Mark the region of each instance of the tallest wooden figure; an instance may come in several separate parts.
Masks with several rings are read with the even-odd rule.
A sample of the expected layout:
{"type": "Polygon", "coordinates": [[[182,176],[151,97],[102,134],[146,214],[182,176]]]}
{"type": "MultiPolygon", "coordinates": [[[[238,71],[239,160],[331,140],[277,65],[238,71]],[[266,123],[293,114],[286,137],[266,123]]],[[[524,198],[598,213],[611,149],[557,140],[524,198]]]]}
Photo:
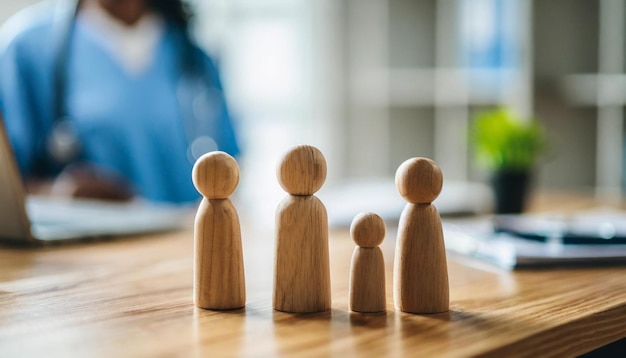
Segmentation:
{"type": "Polygon", "coordinates": [[[446,257],[441,221],[437,209],[430,203],[437,198],[442,188],[443,180],[441,171],[434,161],[426,158],[412,158],[401,164],[396,173],[395,179],[398,192],[408,203],[403,211],[399,222],[394,265],[394,302],[397,310],[412,313],[437,313],[449,311],[449,290],[446,257]]]}
{"type": "Polygon", "coordinates": [[[326,176],[326,164],[323,154],[316,148],[305,144],[291,149],[283,158],[278,168],[278,177],[280,185],[290,194],[279,205],[276,216],[276,256],[273,307],[279,311],[295,313],[322,312],[331,309],[330,274],[328,236],[328,222],[326,210],[322,203],[314,194],[324,183],[326,176]]]}

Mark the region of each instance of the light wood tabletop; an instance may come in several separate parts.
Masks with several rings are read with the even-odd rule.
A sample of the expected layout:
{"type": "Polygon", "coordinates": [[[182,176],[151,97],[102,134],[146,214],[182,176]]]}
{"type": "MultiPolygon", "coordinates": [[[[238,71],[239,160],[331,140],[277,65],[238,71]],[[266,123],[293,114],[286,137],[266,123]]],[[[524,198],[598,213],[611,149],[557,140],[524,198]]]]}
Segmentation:
{"type": "Polygon", "coordinates": [[[381,247],[386,261],[387,311],[383,314],[357,314],[348,310],[348,278],[354,245],[346,231],[331,231],[330,250],[332,293],[332,311],[319,314],[289,314],[272,311],[272,290],[274,239],[272,230],[242,230],[247,292],[247,307],[233,311],[210,311],[195,308],[192,301],[193,235],[190,224],[186,231],[113,241],[34,249],[0,248],[0,356],[112,356],[205,356],[209,357],[234,356],[268,357],[275,356],[376,356],[448,356],[452,357],[475,356],[569,356],[584,353],[626,336],[626,266],[508,271],[475,260],[450,254],[448,258],[450,285],[450,312],[441,314],[413,315],[393,311],[391,282],[395,231],[391,227],[381,247]]]}

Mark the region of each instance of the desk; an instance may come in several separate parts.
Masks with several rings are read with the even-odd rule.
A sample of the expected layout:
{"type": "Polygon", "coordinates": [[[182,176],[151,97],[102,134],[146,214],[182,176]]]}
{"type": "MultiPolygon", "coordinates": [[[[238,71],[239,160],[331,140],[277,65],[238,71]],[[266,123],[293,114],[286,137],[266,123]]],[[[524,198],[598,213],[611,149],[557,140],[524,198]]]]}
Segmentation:
{"type": "Polygon", "coordinates": [[[333,299],[333,310],[324,314],[296,315],[274,312],[272,306],[273,236],[271,232],[244,230],[244,248],[248,297],[246,309],[228,312],[215,312],[196,309],[192,302],[192,232],[188,231],[127,240],[38,249],[0,249],[0,356],[8,356],[183,356],[341,356],[446,356],[455,357],[480,355],[497,357],[520,356],[568,356],[586,352],[626,336],[626,267],[507,271],[467,258],[449,255],[451,309],[449,313],[432,315],[411,315],[393,311],[391,292],[391,275],[394,241],[391,231],[382,246],[387,264],[388,312],[381,315],[363,315],[349,312],[347,296],[349,264],[353,245],[346,232],[332,232],[330,240],[333,299]]]}

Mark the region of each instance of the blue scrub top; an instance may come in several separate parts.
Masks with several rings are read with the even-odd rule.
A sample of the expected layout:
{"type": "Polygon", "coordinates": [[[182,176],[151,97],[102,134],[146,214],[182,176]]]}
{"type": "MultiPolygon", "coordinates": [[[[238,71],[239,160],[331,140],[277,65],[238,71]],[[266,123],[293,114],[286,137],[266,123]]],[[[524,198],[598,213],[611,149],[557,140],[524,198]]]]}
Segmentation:
{"type": "MultiPolygon", "coordinates": [[[[182,76],[180,31],[167,23],[150,65],[140,74],[129,74],[93,37],[81,21],[77,21],[73,34],[67,64],[65,107],[75,126],[82,145],[82,160],[99,165],[122,174],[134,184],[139,195],[151,201],[183,203],[197,200],[200,196],[193,186],[191,179],[190,143],[200,137],[213,139],[218,149],[237,157],[239,151],[232,122],[227,109],[217,69],[209,57],[200,51],[208,81],[193,80],[182,76]],[[198,103],[205,103],[205,110],[198,109],[198,103]]],[[[53,122],[53,65],[59,43],[66,32],[63,26],[69,22],[71,8],[60,9],[50,3],[25,10],[10,20],[0,34],[0,105],[9,137],[14,149],[22,175],[27,178],[37,173],[41,158],[47,158],[45,147],[53,122]]]]}

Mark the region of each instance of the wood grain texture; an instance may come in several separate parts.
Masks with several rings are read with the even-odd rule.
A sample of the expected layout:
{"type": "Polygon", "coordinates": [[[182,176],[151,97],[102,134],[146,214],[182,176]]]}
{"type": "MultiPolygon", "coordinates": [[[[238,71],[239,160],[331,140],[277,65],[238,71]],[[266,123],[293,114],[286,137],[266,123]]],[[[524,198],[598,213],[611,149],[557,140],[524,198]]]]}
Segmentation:
{"type": "Polygon", "coordinates": [[[273,305],[275,310],[293,313],[307,313],[328,311],[331,306],[330,274],[328,244],[328,220],[326,210],[322,203],[314,194],[324,183],[326,176],[326,163],[323,155],[317,148],[307,145],[300,145],[289,150],[279,163],[277,174],[280,185],[290,194],[278,205],[276,217],[276,246],[273,305]]]}
{"type": "Polygon", "coordinates": [[[350,235],[357,246],[352,255],[349,285],[350,307],[352,311],[364,313],[379,313],[386,311],[385,270],[384,258],[381,250],[378,246],[383,242],[386,234],[386,227],[382,218],[375,213],[359,213],[353,220],[350,227],[350,235]]]}
{"type": "Polygon", "coordinates": [[[276,221],[276,262],[275,266],[273,306],[276,310],[295,313],[323,312],[331,309],[331,295],[328,238],[328,220],[326,210],[321,201],[315,196],[302,196],[288,195],[280,204],[277,210],[276,221]]]}
{"type": "Polygon", "coordinates": [[[376,313],[385,312],[386,308],[385,275],[385,271],[384,258],[381,249],[377,247],[368,248],[356,247],[353,253],[351,264],[349,288],[350,302],[350,310],[363,313],[376,313]]]}
{"type": "Polygon", "coordinates": [[[414,204],[408,203],[402,213],[399,224],[396,248],[394,274],[394,300],[396,309],[411,313],[440,313],[449,310],[449,292],[446,254],[441,222],[436,207],[430,204],[414,204]]]}
{"type": "Polygon", "coordinates": [[[0,184],[5,189],[0,195],[0,224],[2,228],[0,235],[6,240],[23,240],[34,241],[30,229],[30,223],[26,214],[25,201],[25,189],[22,183],[22,179],[19,175],[20,171],[16,162],[14,153],[9,140],[5,127],[4,118],[0,112],[0,168],[2,168],[0,174],[0,184]]]}
{"type": "MultiPolygon", "coordinates": [[[[288,314],[272,310],[273,232],[270,228],[250,226],[241,211],[248,302],[243,310],[212,311],[195,308],[192,297],[193,247],[192,219],[184,232],[145,236],[132,239],[36,249],[0,248],[0,357],[119,357],[208,356],[212,357],[349,356],[391,357],[396,356],[447,357],[558,357],[579,355],[626,336],[626,266],[507,271],[474,259],[451,254],[448,258],[450,281],[450,311],[441,314],[417,315],[394,311],[391,296],[395,240],[387,239],[380,245],[386,263],[387,311],[382,315],[366,315],[349,312],[348,280],[354,244],[347,231],[330,231],[330,240],[333,304],[332,310],[315,314],[288,314]]],[[[554,203],[565,207],[571,197],[558,194],[534,202],[545,202],[547,206],[533,206],[534,210],[549,210],[554,203]]],[[[593,200],[575,196],[572,206],[589,207],[593,200]]],[[[395,237],[395,228],[389,227],[389,237],[395,237]]]]}
{"type": "Polygon", "coordinates": [[[353,240],[359,247],[370,248],[378,247],[384,239],[386,234],[386,227],[382,218],[374,213],[367,213],[363,212],[356,215],[351,224],[350,229],[350,234],[353,240]]]}
{"type": "Polygon", "coordinates": [[[217,151],[213,151],[205,154],[198,159],[194,165],[192,172],[192,176],[193,182],[197,190],[204,196],[210,199],[226,199],[234,192],[239,182],[240,174],[238,165],[234,158],[225,152],[217,151]]]}
{"type": "Polygon", "coordinates": [[[300,145],[289,150],[282,158],[277,168],[277,175],[279,183],[286,192],[293,195],[312,195],[320,189],[326,179],[327,171],[327,167],[325,159],[320,150],[310,145],[300,145]]]}
{"type": "Polygon", "coordinates": [[[396,309],[411,313],[437,313],[446,312],[449,308],[449,292],[446,256],[442,226],[439,214],[436,208],[430,204],[440,193],[443,183],[443,176],[437,164],[429,158],[417,157],[406,160],[400,165],[396,172],[395,178],[397,191],[408,203],[402,213],[399,221],[396,247],[394,273],[394,301],[396,309]]]}
{"type": "Polygon", "coordinates": [[[245,304],[245,278],[240,223],[237,212],[229,197],[235,190],[239,181],[239,168],[234,158],[224,152],[215,151],[205,154],[198,159],[194,165],[192,175],[193,181],[196,188],[204,197],[200,204],[196,214],[194,228],[194,301],[197,307],[208,309],[222,310],[242,308],[245,304]]]}
{"type": "Polygon", "coordinates": [[[422,157],[415,157],[407,160],[400,165],[396,172],[395,179],[396,187],[400,195],[407,201],[411,203],[430,203],[435,200],[441,191],[443,183],[443,177],[440,169],[435,162],[430,159],[422,157]]]}
{"type": "Polygon", "coordinates": [[[194,235],[195,248],[194,291],[194,303],[200,308],[221,310],[242,308],[245,304],[246,298],[243,253],[239,217],[230,199],[208,199],[204,198],[201,203],[196,215],[194,235]]]}

